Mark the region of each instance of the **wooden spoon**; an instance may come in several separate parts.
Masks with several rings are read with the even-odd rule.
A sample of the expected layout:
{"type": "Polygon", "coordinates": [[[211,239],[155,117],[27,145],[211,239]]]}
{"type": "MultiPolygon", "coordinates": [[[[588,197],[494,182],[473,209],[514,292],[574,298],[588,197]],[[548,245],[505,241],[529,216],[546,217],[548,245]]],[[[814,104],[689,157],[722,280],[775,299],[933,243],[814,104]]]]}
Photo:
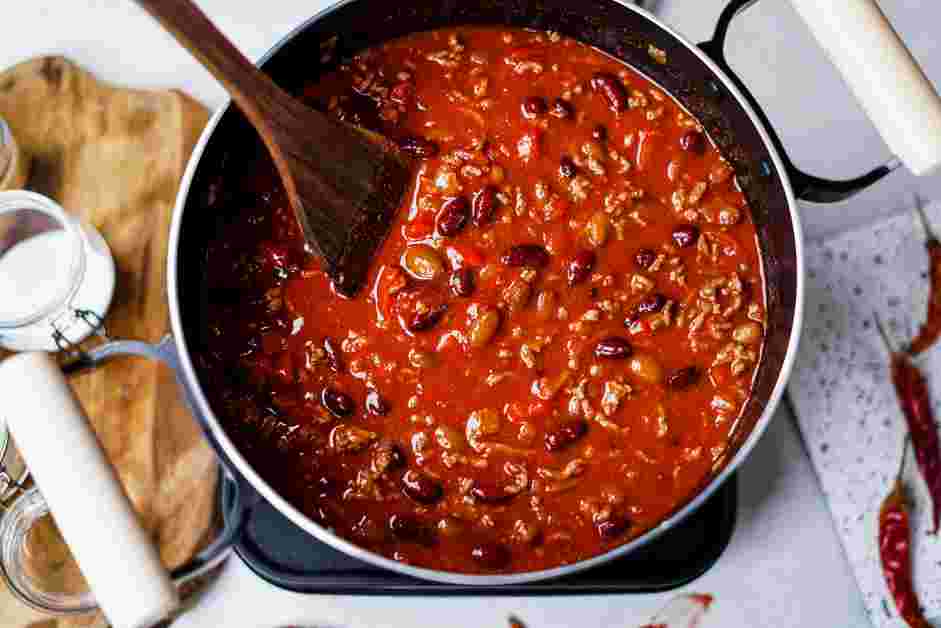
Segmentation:
{"type": "Polygon", "coordinates": [[[185,47],[226,89],[234,101],[262,138],[277,168],[306,241],[321,258],[337,292],[345,296],[353,296],[364,282],[372,256],[384,238],[409,182],[409,165],[405,157],[391,141],[371,131],[334,121],[301,103],[276,86],[272,80],[246,59],[191,0],[135,0],[185,47]]]}

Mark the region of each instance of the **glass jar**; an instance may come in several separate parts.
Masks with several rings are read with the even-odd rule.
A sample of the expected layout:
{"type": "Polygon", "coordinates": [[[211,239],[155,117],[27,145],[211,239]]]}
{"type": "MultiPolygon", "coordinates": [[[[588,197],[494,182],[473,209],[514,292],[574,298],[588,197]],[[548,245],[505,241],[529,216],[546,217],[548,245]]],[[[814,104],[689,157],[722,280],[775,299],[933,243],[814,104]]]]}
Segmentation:
{"type": "Polygon", "coordinates": [[[22,189],[26,184],[30,161],[26,154],[22,152],[15,140],[9,127],[4,120],[0,117],[0,191],[22,189]]]}
{"type": "Polygon", "coordinates": [[[107,245],[95,229],[75,216],[68,214],[55,202],[41,195],[25,191],[0,191],[0,292],[4,297],[0,302],[0,345],[14,351],[53,351],[70,349],[100,327],[113,295],[115,280],[115,267],[107,245]]]}

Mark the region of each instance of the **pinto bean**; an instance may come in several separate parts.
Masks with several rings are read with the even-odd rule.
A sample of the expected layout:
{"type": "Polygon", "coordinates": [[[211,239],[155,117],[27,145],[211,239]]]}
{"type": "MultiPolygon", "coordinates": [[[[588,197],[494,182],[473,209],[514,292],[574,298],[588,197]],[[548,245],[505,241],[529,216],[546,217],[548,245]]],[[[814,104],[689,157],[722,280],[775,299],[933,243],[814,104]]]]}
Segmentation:
{"type": "Polygon", "coordinates": [[[548,289],[543,289],[537,295],[535,308],[538,316],[541,320],[546,321],[554,319],[558,305],[558,295],[554,290],[548,289]]]}
{"type": "Polygon", "coordinates": [[[585,235],[588,242],[591,247],[597,249],[603,247],[609,237],[610,227],[610,219],[606,213],[602,211],[598,211],[593,214],[586,223],[585,230],[585,235]]]}
{"type": "Polygon", "coordinates": [[[499,311],[493,308],[482,306],[478,308],[476,316],[472,317],[469,324],[467,338],[471,347],[480,348],[487,345],[495,335],[499,328],[501,321],[501,316],[499,311]]]}
{"type": "Polygon", "coordinates": [[[404,269],[413,277],[418,280],[429,281],[434,279],[442,274],[445,269],[444,264],[440,256],[436,250],[429,246],[424,244],[416,244],[407,247],[401,258],[401,263],[404,269]]]}

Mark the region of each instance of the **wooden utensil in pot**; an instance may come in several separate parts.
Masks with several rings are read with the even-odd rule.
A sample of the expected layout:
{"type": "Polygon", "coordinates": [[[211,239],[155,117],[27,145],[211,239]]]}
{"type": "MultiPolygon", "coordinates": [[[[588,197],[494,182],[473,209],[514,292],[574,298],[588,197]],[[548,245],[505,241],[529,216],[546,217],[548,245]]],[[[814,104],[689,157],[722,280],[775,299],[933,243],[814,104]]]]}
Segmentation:
{"type": "Polygon", "coordinates": [[[394,144],[379,134],[332,120],[291,97],[244,57],[191,0],[137,0],[138,4],[156,19],[219,80],[262,138],[274,161],[307,243],[320,256],[337,292],[346,296],[354,295],[365,279],[371,259],[386,233],[409,182],[408,161],[394,144]]]}

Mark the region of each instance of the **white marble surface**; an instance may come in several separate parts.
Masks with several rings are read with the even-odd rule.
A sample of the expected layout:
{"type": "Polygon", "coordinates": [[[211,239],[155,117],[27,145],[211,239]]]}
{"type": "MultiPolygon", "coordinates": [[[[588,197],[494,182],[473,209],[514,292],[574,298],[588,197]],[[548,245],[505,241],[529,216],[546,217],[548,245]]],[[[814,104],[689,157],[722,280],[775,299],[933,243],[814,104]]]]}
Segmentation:
{"type": "MultiPolygon", "coordinates": [[[[908,432],[891,380],[888,353],[873,324],[873,312],[877,312],[897,346],[910,342],[924,318],[928,296],[927,283],[928,255],[923,245],[925,232],[912,213],[895,216],[808,246],[806,250],[808,277],[804,334],[789,389],[803,438],[812,459],[849,560],[874,624],[880,627],[903,626],[896,613],[882,608],[887,593],[880,567],[876,534],[880,504],[890,491],[899,469],[902,445],[908,432]]],[[[930,495],[909,453],[904,480],[911,505],[913,571],[916,588],[927,617],[941,617],[941,541],[929,532],[933,529],[930,495]]],[[[926,374],[938,373],[941,368],[941,346],[930,347],[915,361],[926,374]]],[[[924,208],[931,225],[941,226],[941,202],[924,208]]],[[[941,410],[937,378],[928,378],[935,415],[941,410]]]]}
{"type": "MultiPolygon", "coordinates": [[[[737,530],[722,561],[690,589],[715,594],[717,601],[702,627],[868,626],[865,612],[812,471],[790,416],[781,409],[770,431],[741,472],[741,507],[737,530]]],[[[537,598],[363,598],[295,595],[271,588],[234,559],[201,604],[175,623],[175,627],[265,627],[294,623],[341,628],[364,626],[447,626],[483,628],[504,626],[507,614],[516,612],[532,628],[573,626],[618,628],[638,624],[663,603],[665,595],[537,598]]],[[[798,164],[820,175],[849,176],[887,158],[887,151],[786,2],[766,0],[755,7],[732,29],[730,58],[768,110],[798,164]]],[[[107,80],[142,87],[181,87],[213,107],[224,101],[221,88],[128,0],[31,0],[3,3],[0,68],[41,53],[64,53],[107,80]]],[[[292,27],[327,3],[322,0],[270,0],[263,2],[200,0],[200,4],[249,56],[257,56],[292,27]]],[[[809,236],[836,231],[903,204],[915,184],[928,196],[941,196],[941,177],[914,182],[906,173],[899,173],[849,206],[807,208],[803,213],[809,236]]],[[[886,0],[883,4],[935,81],[941,76],[941,51],[933,28],[941,14],[935,0],[886,0]]],[[[697,41],[707,37],[724,0],[659,0],[665,19],[697,41]]]]}

